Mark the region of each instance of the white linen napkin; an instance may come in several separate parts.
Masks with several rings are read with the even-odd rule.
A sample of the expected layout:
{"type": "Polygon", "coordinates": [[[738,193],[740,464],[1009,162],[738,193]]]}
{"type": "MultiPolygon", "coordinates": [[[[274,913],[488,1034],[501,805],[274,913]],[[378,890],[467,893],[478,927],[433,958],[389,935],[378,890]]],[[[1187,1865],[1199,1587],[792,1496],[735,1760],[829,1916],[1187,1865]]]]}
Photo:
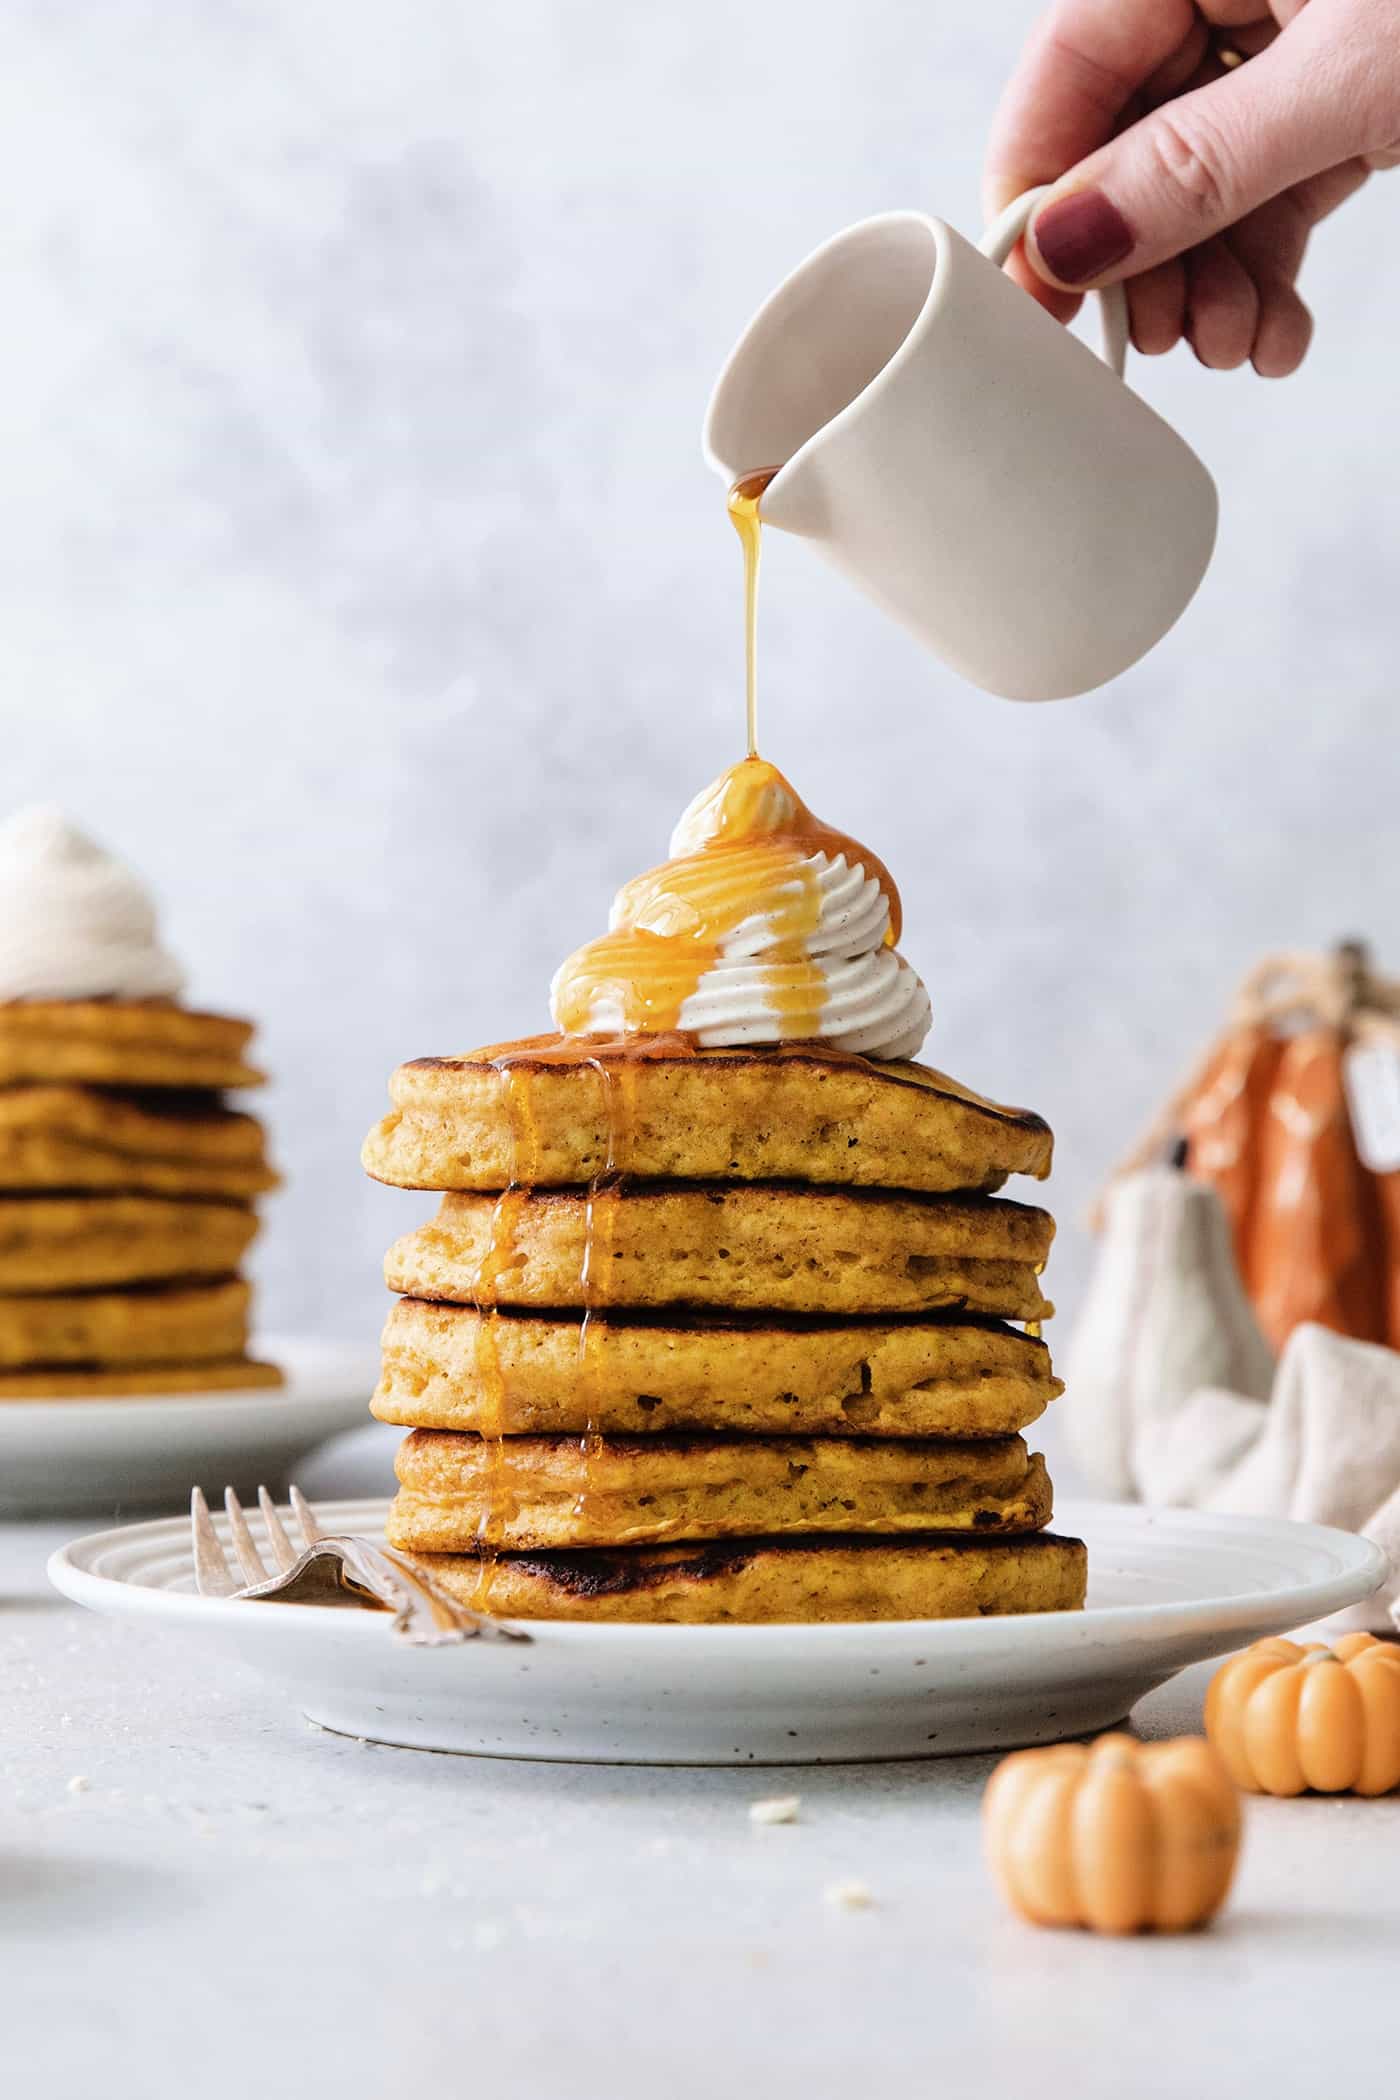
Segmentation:
{"type": "Polygon", "coordinates": [[[1214,1191],[1169,1168],[1153,1167],[1126,1176],[1109,1191],[1100,1253],[1084,1310],[1068,1351],[1063,1416],[1077,1456],[1095,1489],[1112,1497],[1246,1514],[1269,1514],[1330,1524],[1368,1535],[1388,1554],[1391,1576],[1371,1599],[1331,1622],[1389,1634],[1400,1630],[1400,1353],[1309,1325],[1294,1330],[1275,1369],[1235,1270],[1227,1218],[1214,1191]]]}

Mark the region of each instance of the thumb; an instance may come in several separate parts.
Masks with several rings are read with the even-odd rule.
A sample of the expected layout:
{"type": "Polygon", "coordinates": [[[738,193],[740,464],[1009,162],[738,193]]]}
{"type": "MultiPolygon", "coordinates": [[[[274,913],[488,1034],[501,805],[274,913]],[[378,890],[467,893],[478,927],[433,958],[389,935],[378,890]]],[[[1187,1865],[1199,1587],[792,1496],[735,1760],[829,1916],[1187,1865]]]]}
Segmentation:
{"type": "Polygon", "coordinates": [[[1303,28],[1312,9],[1308,8],[1266,51],[1212,83],[1164,104],[1075,167],[1056,185],[1031,220],[1024,248],[1034,268],[1048,283],[1077,290],[1137,274],[1205,240],[1287,188],[1363,150],[1357,135],[1365,129],[1365,96],[1340,74],[1334,30],[1329,49],[1319,54],[1303,28]]]}

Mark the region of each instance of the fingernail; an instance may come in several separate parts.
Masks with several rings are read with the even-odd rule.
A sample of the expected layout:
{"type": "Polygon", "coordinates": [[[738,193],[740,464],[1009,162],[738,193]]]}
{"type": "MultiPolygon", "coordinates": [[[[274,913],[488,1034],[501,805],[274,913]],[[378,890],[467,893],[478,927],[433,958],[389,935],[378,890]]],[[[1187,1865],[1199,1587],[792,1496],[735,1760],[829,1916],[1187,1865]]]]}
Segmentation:
{"type": "Polygon", "coordinates": [[[1064,285],[1085,284],[1124,259],[1134,247],[1133,233],[1120,211],[1103,192],[1093,188],[1074,192],[1045,206],[1032,220],[1030,229],[1035,247],[1049,272],[1064,285]]]}

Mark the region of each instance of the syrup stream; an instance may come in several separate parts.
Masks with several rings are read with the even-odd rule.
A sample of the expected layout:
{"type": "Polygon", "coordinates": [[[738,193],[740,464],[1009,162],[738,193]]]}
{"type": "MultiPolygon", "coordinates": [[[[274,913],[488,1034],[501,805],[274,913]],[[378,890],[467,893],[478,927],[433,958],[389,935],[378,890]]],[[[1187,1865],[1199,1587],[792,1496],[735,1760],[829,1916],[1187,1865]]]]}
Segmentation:
{"type": "Polygon", "coordinates": [[[757,608],[762,526],[760,507],[762,496],[781,468],[771,467],[740,477],[731,487],[728,497],[728,513],[739,535],[743,553],[745,585],[745,625],[747,756],[751,759],[758,757],[757,718],[757,608]]]}

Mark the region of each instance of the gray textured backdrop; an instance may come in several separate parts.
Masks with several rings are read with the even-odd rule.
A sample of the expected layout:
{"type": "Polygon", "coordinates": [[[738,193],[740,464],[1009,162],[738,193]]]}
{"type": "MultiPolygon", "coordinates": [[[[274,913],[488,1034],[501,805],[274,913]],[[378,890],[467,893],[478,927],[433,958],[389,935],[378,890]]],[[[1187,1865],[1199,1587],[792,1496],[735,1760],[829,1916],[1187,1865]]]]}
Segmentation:
{"type": "MultiPolygon", "coordinates": [[[[975,227],[979,150],[1000,83],[1035,6],[909,8],[906,0],[707,0],[704,6],[464,0],[11,0],[0,42],[0,182],[7,197],[0,437],[0,803],[55,797],[149,874],[200,1000],[258,1016],[287,1191],[270,1209],[260,1268],[269,1318],[329,1334],[374,1331],[381,1248],[425,1208],[362,1181],[356,1152],[395,1061],[540,1027],[554,962],[600,926],[615,883],[659,856],[678,808],[738,752],[741,697],[737,549],[698,455],[697,429],[712,374],[755,301],[819,238],[872,209],[920,203],[975,227]]],[[[793,544],[768,550],[764,743],[819,810],[880,847],[905,887],[908,951],[935,999],[930,1055],[976,1084],[1041,1107],[1058,1129],[1056,1296],[1072,1311],[1088,1255],[1080,1218],[1092,1185],[1216,1018],[1238,972],[1266,945],[1368,931],[1397,959],[1394,722],[1397,586],[1394,192],[1378,185],[1323,232],[1305,278],[1320,324],[1306,373],[1280,385],[1203,373],[1182,354],[1135,377],[1212,464],[1224,495],[1221,551],[1196,607],[1151,661],[1098,697],[1034,710],[988,700],[939,669],[793,544]]]]}

